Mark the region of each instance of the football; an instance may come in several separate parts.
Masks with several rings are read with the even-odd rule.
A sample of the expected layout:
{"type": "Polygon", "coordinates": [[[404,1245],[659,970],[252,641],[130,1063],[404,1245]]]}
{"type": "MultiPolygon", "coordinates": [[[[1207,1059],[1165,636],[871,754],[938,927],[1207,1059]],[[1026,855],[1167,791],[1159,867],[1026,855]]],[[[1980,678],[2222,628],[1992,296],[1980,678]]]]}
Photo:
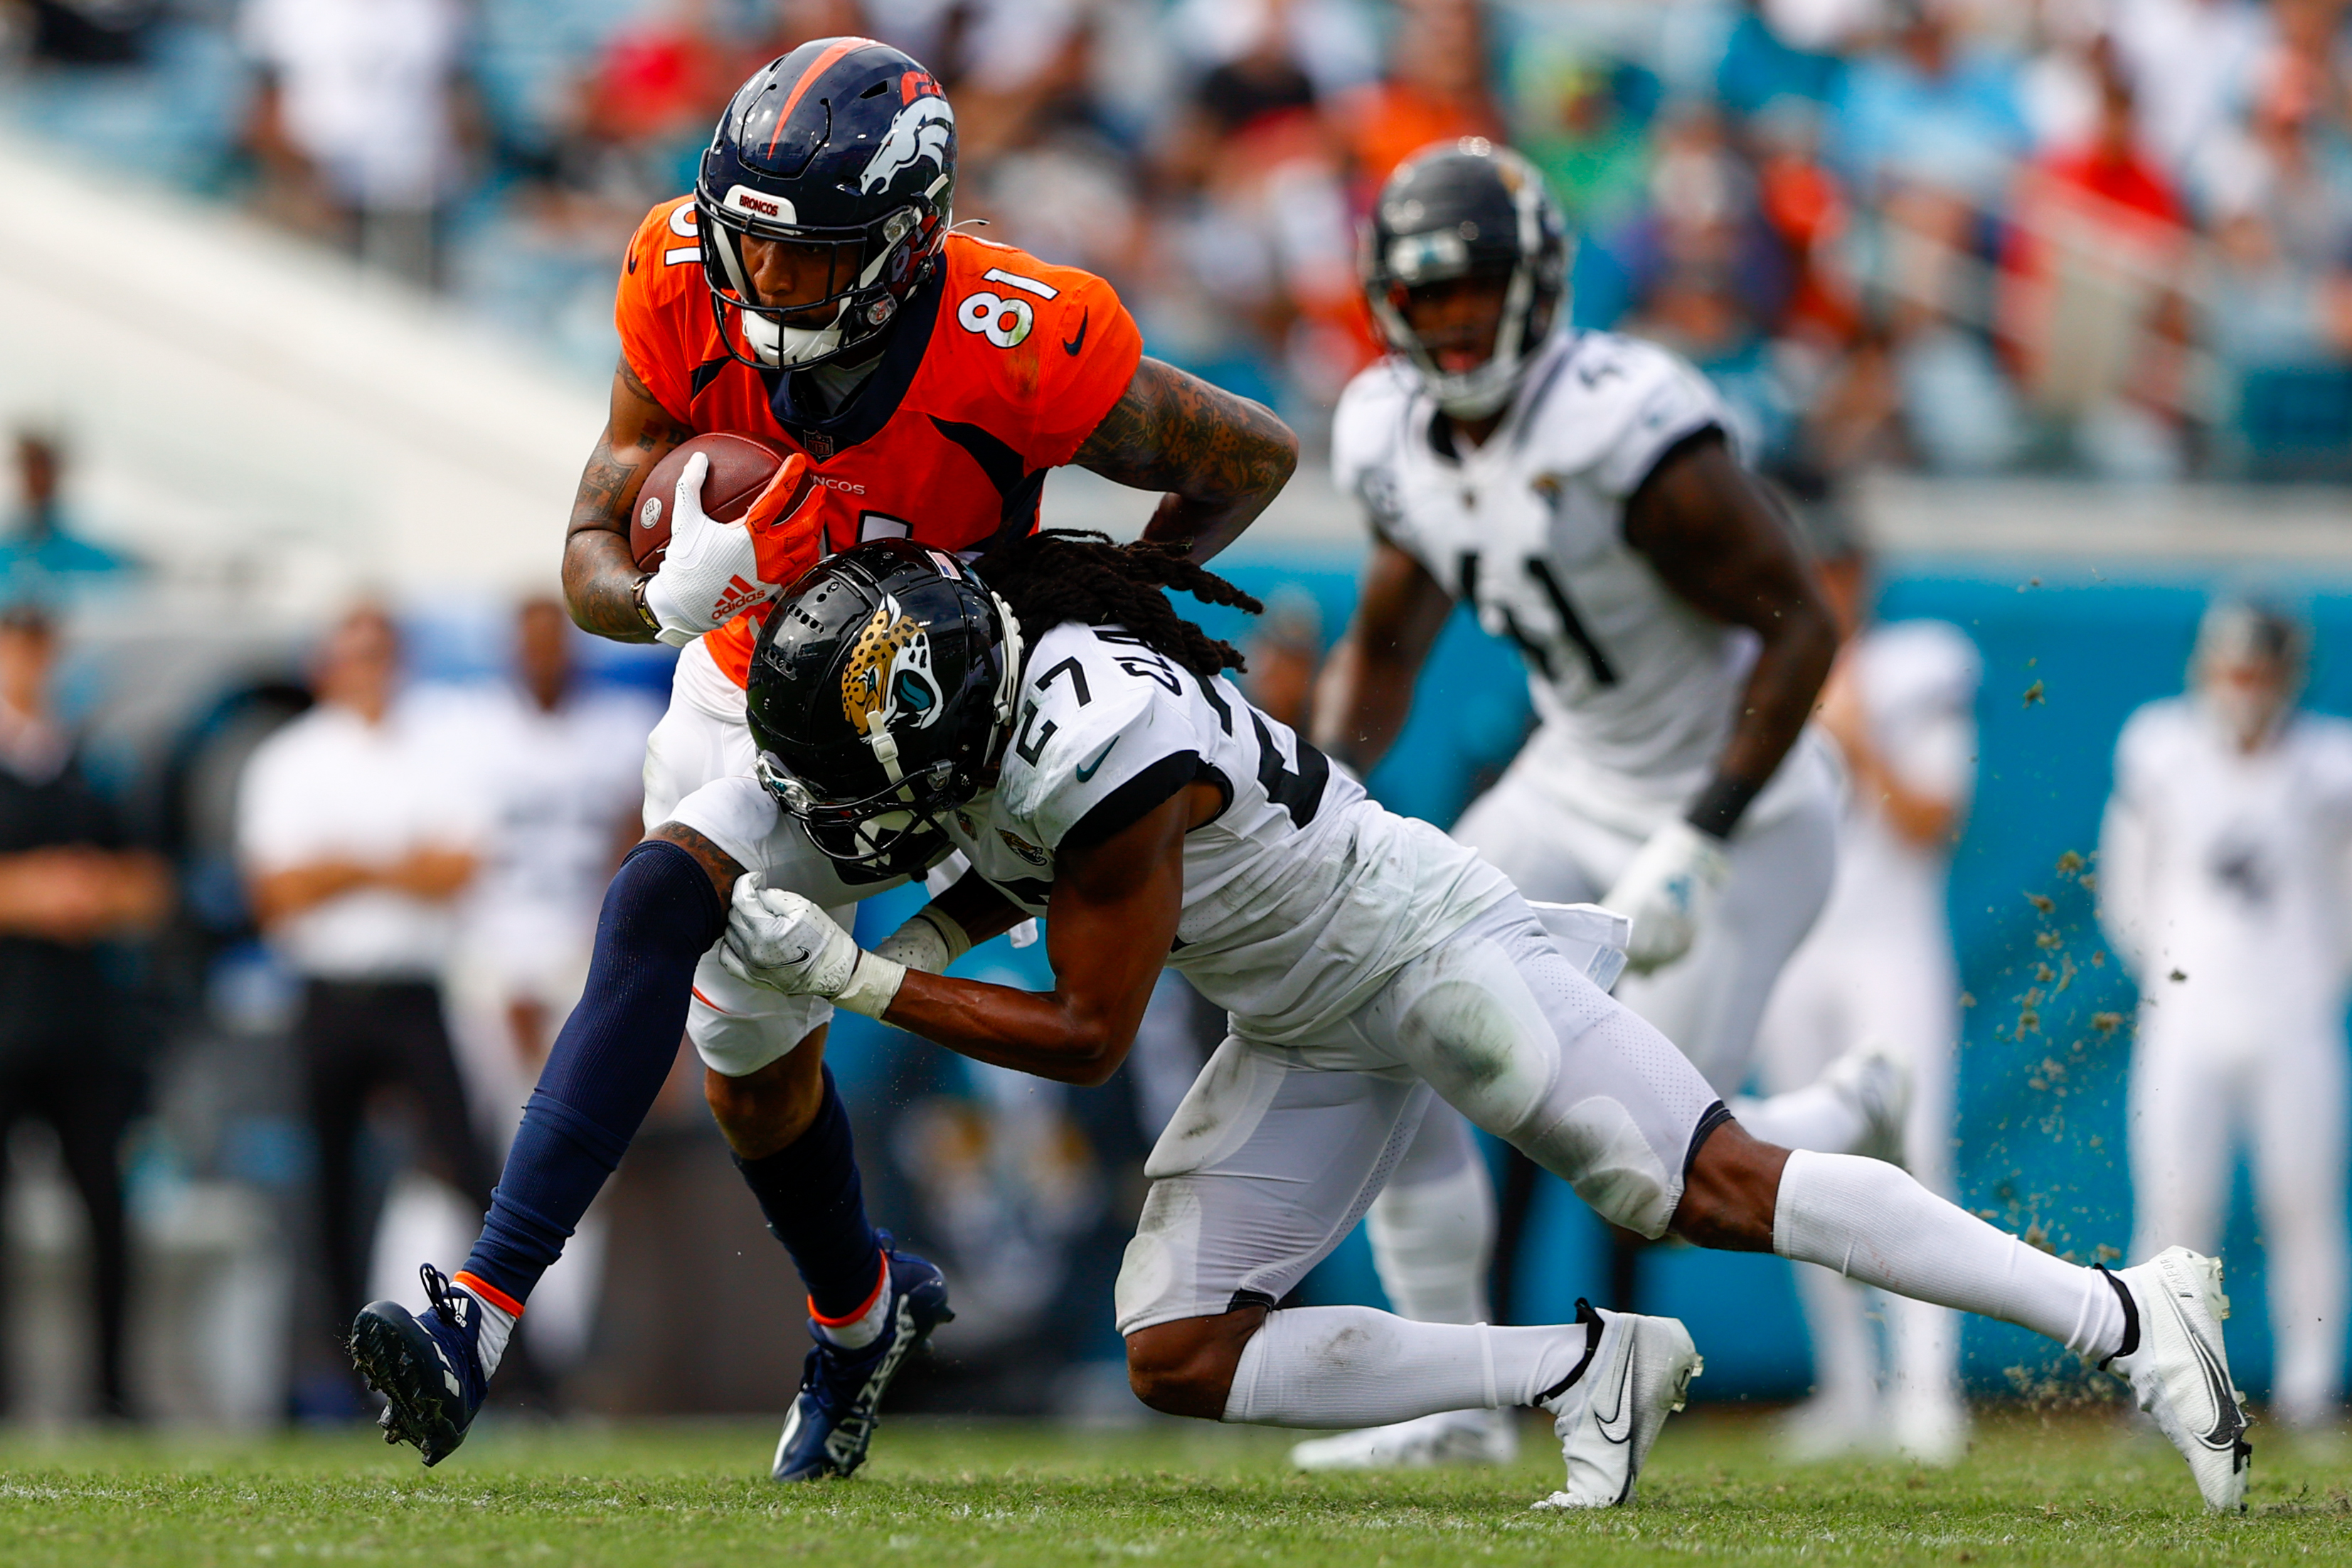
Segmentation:
{"type": "Polygon", "coordinates": [[[633,557],[642,570],[657,570],[671,538],[673,504],[677,482],[689,459],[697,454],[707,455],[710,465],[701,486],[700,502],[705,515],[717,521],[738,521],[787,457],[784,452],[753,436],[727,433],[698,434],[670,451],[657,463],[641,487],[628,531],[633,557]]]}

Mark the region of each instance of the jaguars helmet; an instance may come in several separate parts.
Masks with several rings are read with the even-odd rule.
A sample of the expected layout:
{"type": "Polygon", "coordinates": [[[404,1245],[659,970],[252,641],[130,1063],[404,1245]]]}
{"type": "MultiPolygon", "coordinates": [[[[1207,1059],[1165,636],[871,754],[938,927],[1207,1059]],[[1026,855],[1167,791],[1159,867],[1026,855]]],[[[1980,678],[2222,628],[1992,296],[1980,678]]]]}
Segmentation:
{"type": "Polygon", "coordinates": [[[911,57],[864,37],[814,39],[758,69],[734,94],[701,158],[695,197],[705,277],[722,341],[732,357],[757,367],[803,369],[840,358],[888,329],[909,296],[932,269],[950,227],[957,142],[954,114],[936,78],[911,57]],[[830,259],[825,298],[782,309],[757,303],[741,246],[748,238],[826,247],[830,259]]]}
{"type": "Polygon", "coordinates": [[[1398,167],[1384,184],[1360,235],[1360,274],[1373,318],[1389,345],[1414,366],[1438,404],[1450,415],[1471,420],[1487,417],[1506,405],[1558,317],[1566,293],[1570,248],[1562,214],[1534,165],[1518,153],[1476,137],[1423,149],[1398,167]],[[1469,277],[1505,280],[1503,310],[1492,352],[1483,363],[1464,371],[1444,371],[1404,311],[1413,291],[1469,277]]]}
{"type": "Polygon", "coordinates": [[[915,875],[938,859],[946,846],[938,819],[980,792],[1008,737],[1023,647],[1020,627],[1009,609],[956,557],[899,538],[868,541],[826,559],[785,591],[761,631],[750,665],[747,706],[760,781],[828,856],[869,876],[915,875]]]}

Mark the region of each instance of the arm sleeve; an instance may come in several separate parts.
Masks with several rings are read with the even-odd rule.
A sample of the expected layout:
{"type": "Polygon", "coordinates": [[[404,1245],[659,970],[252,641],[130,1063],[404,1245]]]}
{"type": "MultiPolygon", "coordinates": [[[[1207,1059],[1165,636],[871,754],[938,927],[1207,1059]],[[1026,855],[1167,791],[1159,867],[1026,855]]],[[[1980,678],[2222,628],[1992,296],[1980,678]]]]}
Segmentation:
{"type": "Polygon", "coordinates": [[[1028,730],[1034,754],[1005,804],[1033,830],[1028,835],[1052,851],[1097,843],[1130,825],[1192,781],[1202,766],[1197,739],[1174,697],[1166,697],[1146,676],[1121,683],[1125,689],[1097,693],[1090,705],[1057,700],[1028,730]]]}
{"type": "Polygon", "coordinates": [[[691,199],[658,204],[647,214],[629,244],[615,295],[614,319],[627,363],[667,413],[681,423],[689,423],[692,345],[680,338],[681,306],[700,305],[700,300],[681,300],[682,287],[703,287],[691,199]]]}

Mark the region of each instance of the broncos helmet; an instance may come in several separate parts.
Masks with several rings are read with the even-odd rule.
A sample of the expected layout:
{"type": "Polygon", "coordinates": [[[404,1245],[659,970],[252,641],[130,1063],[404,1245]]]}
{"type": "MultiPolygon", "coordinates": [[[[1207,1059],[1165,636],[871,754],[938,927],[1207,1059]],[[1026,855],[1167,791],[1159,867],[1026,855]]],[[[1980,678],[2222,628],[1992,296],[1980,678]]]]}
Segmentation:
{"type": "Polygon", "coordinates": [[[862,543],[823,560],[782,596],[756,643],[749,672],[747,706],[760,781],[829,857],[874,876],[918,874],[944,849],[937,818],[978,794],[1008,735],[1022,655],[1021,632],[1010,610],[954,556],[898,538],[862,543]]]}
{"type": "Polygon", "coordinates": [[[1360,273],[1373,318],[1391,350],[1409,359],[1443,410],[1459,419],[1484,419],[1505,406],[1555,320],[1566,293],[1570,247],[1563,217],[1537,169],[1521,155],[1476,137],[1423,149],[1397,168],[1382,187],[1360,236],[1360,273]],[[1465,371],[1446,372],[1410,322],[1404,309],[1414,290],[1469,277],[1505,279],[1504,307],[1492,352],[1483,363],[1465,371]]]}
{"type": "Polygon", "coordinates": [[[934,77],[908,55],[867,37],[833,37],[811,41],[760,68],[736,91],[702,156],[695,194],[704,271],[721,339],[731,357],[759,368],[806,368],[836,359],[883,332],[932,267],[950,225],[956,151],[954,113],[934,77]],[[741,247],[746,237],[826,247],[829,256],[826,293],[819,301],[781,308],[757,304],[741,247]],[[829,308],[818,326],[803,323],[829,308]]]}

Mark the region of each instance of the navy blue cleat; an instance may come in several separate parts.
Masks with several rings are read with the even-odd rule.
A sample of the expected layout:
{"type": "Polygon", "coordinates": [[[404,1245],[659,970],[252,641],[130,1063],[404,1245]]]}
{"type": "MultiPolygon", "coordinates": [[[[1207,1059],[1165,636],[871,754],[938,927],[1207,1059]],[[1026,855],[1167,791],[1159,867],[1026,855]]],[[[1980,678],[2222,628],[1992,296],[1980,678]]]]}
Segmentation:
{"type": "Polygon", "coordinates": [[[872,1344],[851,1352],[832,1344],[811,1326],[815,1343],[806,1358],[801,1387],[784,1424],[771,1472],[778,1482],[814,1481],[829,1476],[848,1477],[865,1461],[877,1426],[881,1400],[908,1354],[923,1345],[937,1325],[952,1320],[945,1279],[936,1265],[911,1254],[891,1250],[888,1234],[879,1233],[895,1296],[887,1325],[872,1344]]]}
{"type": "Polygon", "coordinates": [[[421,1319],[393,1301],[379,1301],[362,1308],[353,1322],[347,1348],[367,1385],[389,1401],[379,1420],[388,1444],[409,1442],[418,1448],[427,1468],[436,1465],[459,1447],[487,1396],[487,1383],[478,1349],[482,1305],[428,1264],[419,1269],[431,1307],[421,1319]]]}

